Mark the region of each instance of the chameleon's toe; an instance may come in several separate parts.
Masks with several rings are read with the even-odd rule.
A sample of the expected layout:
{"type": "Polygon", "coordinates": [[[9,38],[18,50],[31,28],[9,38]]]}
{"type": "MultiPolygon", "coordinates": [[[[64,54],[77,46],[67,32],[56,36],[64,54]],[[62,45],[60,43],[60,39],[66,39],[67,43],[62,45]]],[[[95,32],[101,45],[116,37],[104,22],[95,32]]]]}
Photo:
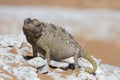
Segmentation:
{"type": "Polygon", "coordinates": [[[92,73],[95,77],[96,73],[95,72],[92,73]]]}
{"type": "Polygon", "coordinates": [[[70,63],[69,65],[69,69],[73,69],[71,70],[75,69],[75,64],[70,63]]]}
{"type": "Polygon", "coordinates": [[[76,78],[79,74],[79,69],[78,71],[74,70],[73,73],[74,76],[75,74],[76,78]]]}

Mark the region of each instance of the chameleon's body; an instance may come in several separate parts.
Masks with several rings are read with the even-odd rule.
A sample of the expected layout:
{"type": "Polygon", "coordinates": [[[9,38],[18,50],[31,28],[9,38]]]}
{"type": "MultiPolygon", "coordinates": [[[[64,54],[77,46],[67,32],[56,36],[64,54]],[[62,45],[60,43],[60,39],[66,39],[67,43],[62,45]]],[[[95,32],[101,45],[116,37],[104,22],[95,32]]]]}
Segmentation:
{"type": "Polygon", "coordinates": [[[78,62],[78,58],[81,57],[85,58],[86,59],[93,65],[93,69],[92,69],[89,67],[85,68],[86,72],[90,73],[94,73],[96,71],[97,67],[96,63],[92,57],[92,56],[83,51],[81,47],[79,45],[69,33],[62,28],[54,25],[52,24],[44,23],[40,22],[36,19],[31,20],[30,18],[26,18],[24,22],[23,31],[26,36],[28,42],[32,45],[33,49],[33,53],[34,57],[37,57],[37,52],[39,52],[43,57],[47,58],[48,64],[50,64],[50,59],[55,60],[61,60],[74,56],[75,67],[75,71],[77,72],[79,71],[78,62]]]}

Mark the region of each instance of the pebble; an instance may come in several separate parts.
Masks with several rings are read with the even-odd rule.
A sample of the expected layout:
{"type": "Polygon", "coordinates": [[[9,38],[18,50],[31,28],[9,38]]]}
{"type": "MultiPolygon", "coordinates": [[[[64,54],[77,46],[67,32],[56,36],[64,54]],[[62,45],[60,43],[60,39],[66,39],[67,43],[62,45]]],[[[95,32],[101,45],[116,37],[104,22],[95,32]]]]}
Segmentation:
{"type": "Polygon", "coordinates": [[[31,67],[38,68],[46,65],[47,64],[47,60],[45,59],[44,61],[44,59],[40,57],[35,57],[37,58],[33,58],[31,59],[26,61],[23,65],[30,65],[31,67]]]}
{"type": "Polygon", "coordinates": [[[61,62],[52,60],[51,59],[50,64],[52,67],[60,68],[64,68],[63,69],[68,67],[69,65],[69,64],[65,62],[61,62]]]}

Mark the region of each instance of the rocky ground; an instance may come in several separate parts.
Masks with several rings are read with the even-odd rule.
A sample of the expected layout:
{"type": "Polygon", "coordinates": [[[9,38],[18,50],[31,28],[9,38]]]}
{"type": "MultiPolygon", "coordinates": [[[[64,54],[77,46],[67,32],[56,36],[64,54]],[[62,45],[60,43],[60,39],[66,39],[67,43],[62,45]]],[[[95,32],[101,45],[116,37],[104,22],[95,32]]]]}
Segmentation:
{"type": "Polygon", "coordinates": [[[84,70],[85,67],[87,66],[91,66],[87,61],[81,58],[79,60],[79,64],[81,67],[78,77],[74,75],[74,70],[68,69],[69,64],[73,63],[73,59],[71,58],[68,59],[63,62],[61,62],[51,61],[51,66],[55,68],[48,68],[46,61],[46,59],[42,59],[41,57],[37,57],[29,60],[25,57],[23,56],[32,56],[32,49],[30,45],[30,44],[27,43],[25,37],[21,31],[21,34],[17,35],[13,34],[9,35],[1,35],[0,38],[0,80],[120,80],[120,68],[110,65],[106,64],[102,64],[101,60],[93,58],[97,61],[98,67],[97,71],[95,76],[91,74],[86,73],[84,70]],[[43,73],[45,74],[42,74],[43,73]]]}

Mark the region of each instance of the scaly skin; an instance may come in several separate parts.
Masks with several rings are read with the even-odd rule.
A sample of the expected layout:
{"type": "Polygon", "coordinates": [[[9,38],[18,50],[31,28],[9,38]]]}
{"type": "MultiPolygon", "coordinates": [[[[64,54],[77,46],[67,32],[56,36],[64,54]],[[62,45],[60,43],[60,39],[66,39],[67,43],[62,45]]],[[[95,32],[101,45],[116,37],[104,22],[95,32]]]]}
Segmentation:
{"type": "Polygon", "coordinates": [[[40,53],[42,57],[47,58],[47,61],[50,66],[50,62],[51,58],[53,60],[62,60],[73,56],[74,57],[75,67],[75,72],[77,73],[79,72],[78,59],[80,57],[82,57],[86,59],[93,65],[93,69],[89,67],[86,67],[85,71],[91,74],[95,72],[97,68],[97,64],[96,63],[90,54],[88,54],[82,50],[82,49],[79,45],[74,39],[71,34],[70,34],[62,28],[54,25],[52,24],[44,23],[40,22],[36,19],[30,20],[32,19],[28,18],[24,20],[24,22],[23,31],[26,36],[28,42],[32,45],[33,49],[33,56],[36,57],[37,57],[37,52],[39,52],[40,53]]]}

